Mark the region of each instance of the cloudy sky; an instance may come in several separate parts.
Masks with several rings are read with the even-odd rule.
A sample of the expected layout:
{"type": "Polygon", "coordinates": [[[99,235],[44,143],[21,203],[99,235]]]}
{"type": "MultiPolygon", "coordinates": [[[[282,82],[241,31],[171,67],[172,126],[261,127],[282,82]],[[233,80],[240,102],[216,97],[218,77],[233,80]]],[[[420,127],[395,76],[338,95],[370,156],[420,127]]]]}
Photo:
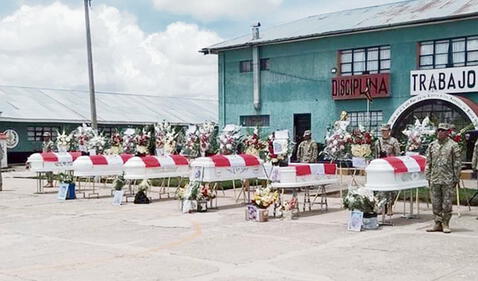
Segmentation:
{"type": "MultiPolygon", "coordinates": [[[[91,18],[96,90],[174,96],[172,95],[217,98],[217,57],[213,55],[204,56],[197,51],[202,48],[250,32],[250,25],[259,20],[264,28],[313,15],[334,11],[394,2],[399,0],[92,0],[91,18]]],[[[83,0],[0,0],[0,85],[9,85],[71,89],[88,89],[85,40],[83,0]]]]}

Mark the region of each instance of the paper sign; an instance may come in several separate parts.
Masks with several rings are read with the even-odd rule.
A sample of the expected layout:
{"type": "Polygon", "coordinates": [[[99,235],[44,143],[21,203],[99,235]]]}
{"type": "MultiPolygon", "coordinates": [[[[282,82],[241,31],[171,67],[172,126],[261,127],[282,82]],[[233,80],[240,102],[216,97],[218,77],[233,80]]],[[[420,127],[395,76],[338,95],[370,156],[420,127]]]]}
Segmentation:
{"type": "Polygon", "coordinates": [[[273,153],[276,154],[286,154],[287,152],[288,145],[288,141],[284,139],[280,139],[282,140],[274,140],[273,143],[273,153]]]}
{"type": "Polygon", "coordinates": [[[353,167],[358,168],[365,168],[367,166],[366,159],[361,157],[352,157],[352,163],[353,167]]]}
{"type": "Polygon", "coordinates": [[[67,195],[69,186],[69,184],[65,183],[63,183],[59,185],[58,194],[57,198],[60,200],[66,200],[67,195]]]}
{"type": "Polygon", "coordinates": [[[274,136],[276,140],[279,139],[287,139],[289,138],[289,134],[288,130],[282,130],[280,131],[275,131],[274,136]]]}
{"type": "Polygon", "coordinates": [[[350,211],[349,213],[348,230],[351,231],[361,231],[361,229],[363,222],[363,212],[359,211],[350,211]]]}
{"type": "Polygon", "coordinates": [[[113,194],[114,195],[113,199],[113,203],[111,204],[116,205],[121,205],[122,203],[124,192],[124,190],[115,190],[113,194]]]}

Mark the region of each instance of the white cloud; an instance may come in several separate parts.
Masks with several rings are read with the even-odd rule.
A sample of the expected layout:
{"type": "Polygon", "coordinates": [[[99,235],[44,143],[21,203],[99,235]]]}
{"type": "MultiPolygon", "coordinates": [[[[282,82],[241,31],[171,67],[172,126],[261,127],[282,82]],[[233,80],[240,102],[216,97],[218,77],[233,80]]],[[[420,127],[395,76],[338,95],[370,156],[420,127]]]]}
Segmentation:
{"type": "Polygon", "coordinates": [[[195,18],[206,21],[221,19],[250,19],[258,15],[261,15],[272,12],[282,4],[283,0],[244,0],[240,1],[236,0],[209,0],[205,1],[191,0],[153,0],[154,5],[158,10],[165,11],[176,14],[186,15],[190,15],[195,18]]]}
{"type": "MultiPolygon", "coordinates": [[[[165,95],[201,96],[217,97],[217,56],[203,56],[197,51],[203,47],[222,41],[216,33],[200,29],[197,25],[178,22],[170,24],[164,31],[151,34],[144,33],[137,24],[134,17],[113,7],[98,5],[91,12],[94,65],[96,87],[98,90],[165,95]]],[[[11,15],[0,19],[0,77],[0,84],[63,88],[79,88],[84,89],[88,88],[84,23],[84,16],[82,7],[72,8],[55,1],[52,5],[38,6],[23,6],[11,15]]]]}

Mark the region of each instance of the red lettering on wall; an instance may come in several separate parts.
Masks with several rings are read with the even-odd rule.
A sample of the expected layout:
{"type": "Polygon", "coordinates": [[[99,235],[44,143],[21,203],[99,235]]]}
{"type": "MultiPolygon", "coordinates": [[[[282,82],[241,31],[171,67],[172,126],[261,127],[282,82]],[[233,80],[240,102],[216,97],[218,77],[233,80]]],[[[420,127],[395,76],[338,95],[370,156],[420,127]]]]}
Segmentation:
{"type": "Polygon", "coordinates": [[[368,84],[369,86],[369,93],[372,98],[384,98],[390,96],[390,73],[383,73],[381,74],[364,75],[348,76],[340,76],[333,78],[331,83],[332,89],[332,98],[335,100],[362,99],[366,99],[366,95],[362,94],[366,91],[368,84]]]}

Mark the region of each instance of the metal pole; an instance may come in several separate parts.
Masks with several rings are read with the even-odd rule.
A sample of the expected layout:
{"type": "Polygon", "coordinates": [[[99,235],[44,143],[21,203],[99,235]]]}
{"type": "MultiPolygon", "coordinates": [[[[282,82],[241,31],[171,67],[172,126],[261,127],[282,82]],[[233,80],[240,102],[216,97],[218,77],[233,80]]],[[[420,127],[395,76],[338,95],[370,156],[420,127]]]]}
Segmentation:
{"type": "Polygon", "coordinates": [[[370,111],[370,101],[367,97],[367,108],[366,106],[367,112],[367,127],[369,128],[367,128],[370,132],[371,128],[371,124],[370,111]]]}
{"type": "Polygon", "coordinates": [[[89,16],[89,7],[91,0],[84,0],[85,16],[86,33],[87,47],[88,68],[89,80],[90,106],[91,116],[91,125],[93,129],[97,129],[96,101],[95,100],[94,76],[93,71],[93,63],[91,43],[90,25],[89,16]]]}

